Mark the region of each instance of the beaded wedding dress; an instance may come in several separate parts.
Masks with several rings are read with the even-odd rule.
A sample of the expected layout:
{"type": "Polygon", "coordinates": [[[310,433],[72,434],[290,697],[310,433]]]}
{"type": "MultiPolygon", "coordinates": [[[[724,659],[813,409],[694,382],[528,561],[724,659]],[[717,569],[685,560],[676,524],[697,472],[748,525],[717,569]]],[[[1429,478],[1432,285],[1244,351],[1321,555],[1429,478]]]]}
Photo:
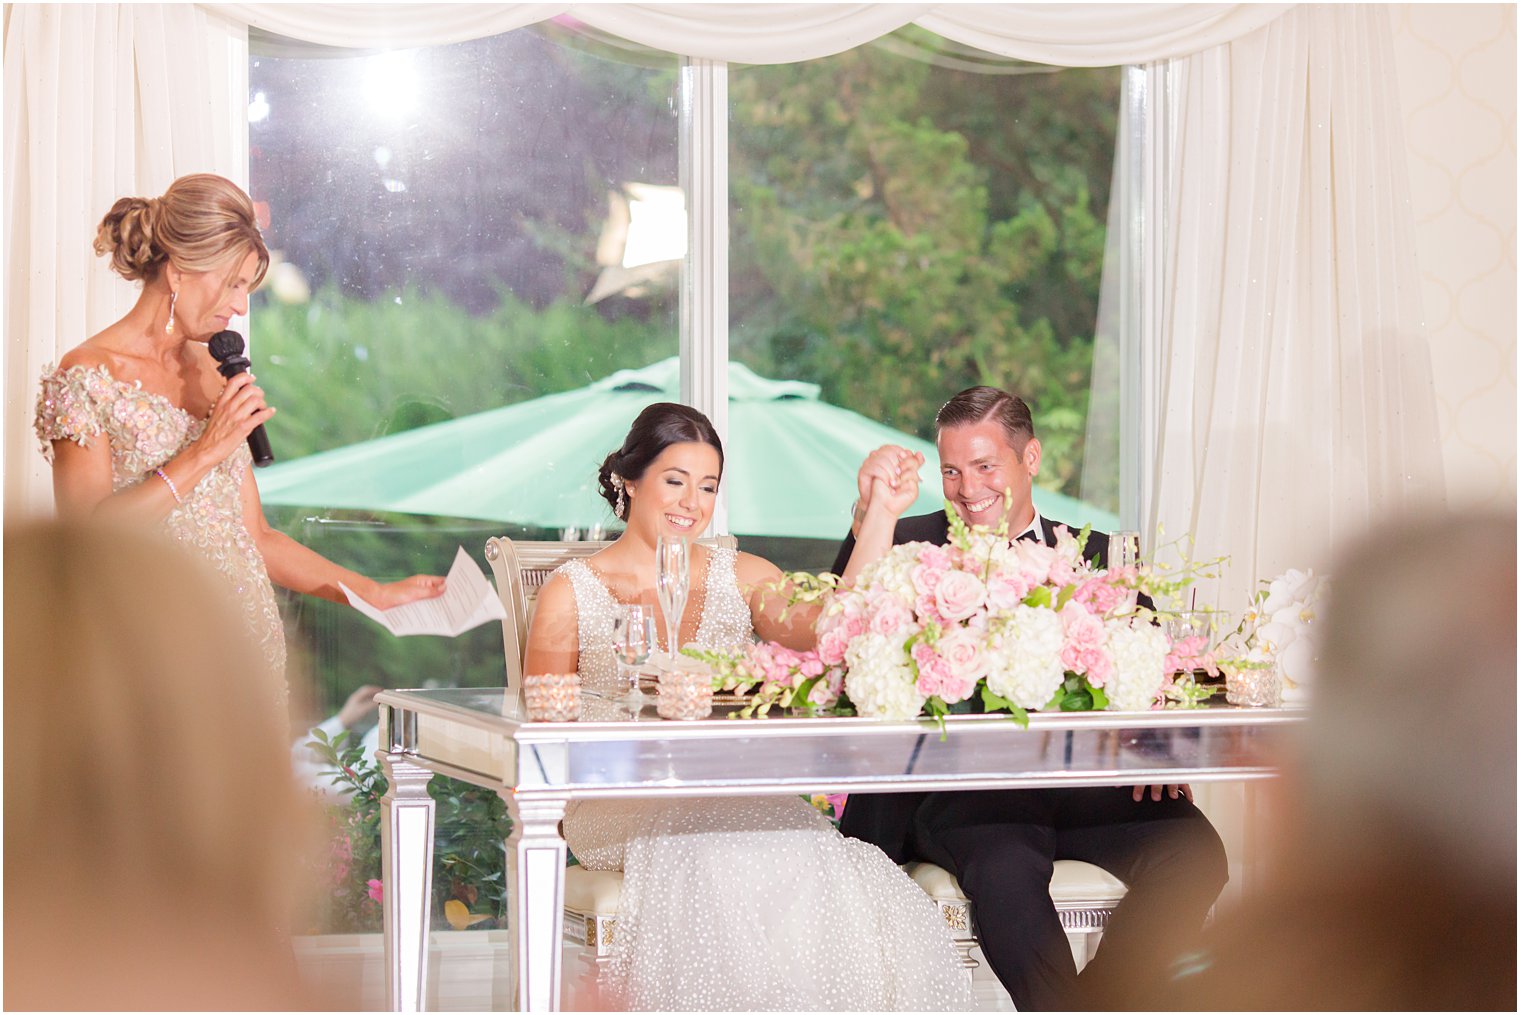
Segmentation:
{"type": "MultiPolygon", "coordinates": [[[[825,817],[798,796],[655,801],[584,801],[571,804],[562,825],[572,853],[588,869],[622,869],[624,878],[606,985],[613,1003],[632,1009],[673,1011],[964,1010],[973,1006],[970,987],[945,923],[928,897],[875,846],[843,837],[825,817]]],[[[579,671],[586,690],[620,692],[611,642],[611,621],[617,603],[590,566],[576,560],[559,569],[573,586],[578,617],[579,671]]],[[[714,649],[753,640],[749,609],[737,586],[734,549],[711,549],[695,644],[714,649]]]]}
{"type": "MultiPolygon", "coordinates": [[[[117,380],[103,365],[95,368],[79,366],[49,371],[42,376],[34,424],[44,457],[52,464],[54,440],[68,439],[82,446],[103,437],[110,447],[113,493],[153,478],[153,471],[177,455],[203,432],[208,420],[196,418],[161,395],[143,389],[140,384],[117,380]]],[[[209,562],[228,583],[276,682],[275,695],[284,702],[286,645],[276,598],[263,558],[243,521],[241,488],[252,460],[246,445],[241,445],[191,489],[177,492],[183,501],[161,522],[166,533],[209,562]]]]}

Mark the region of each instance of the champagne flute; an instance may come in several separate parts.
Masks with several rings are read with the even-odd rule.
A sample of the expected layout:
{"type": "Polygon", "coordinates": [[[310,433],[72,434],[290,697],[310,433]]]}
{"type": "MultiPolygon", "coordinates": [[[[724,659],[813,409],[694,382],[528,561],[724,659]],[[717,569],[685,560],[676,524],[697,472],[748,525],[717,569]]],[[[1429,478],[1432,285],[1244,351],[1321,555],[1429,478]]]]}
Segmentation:
{"type": "Polygon", "coordinates": [[[619,607],[613,618],[613,649],[620,677],[627,685],[624,699],[630,701],[641,701],[644,697],[639,687],[639,670],[648,660],[656,642],[656,627],[652,609],[640,604],[630,604],[619,607]]]}
{"type": "Polygon", "coordinates": [[[1128,530],[1119,530],[1110,535],[1106,558],[1107,566],[1114,569],[1138,567],[1140,556],[1140,540],[1138,531],[1128,530]]]}
{"type": "Polygon", "coordinates": [[[656,590],[666,623],[666,649],[673,658],[679,651],[679,627],[688,596],[690,567],[690,543],[685,537],[669,537],[661,535],[656,544],[656,590]]]}

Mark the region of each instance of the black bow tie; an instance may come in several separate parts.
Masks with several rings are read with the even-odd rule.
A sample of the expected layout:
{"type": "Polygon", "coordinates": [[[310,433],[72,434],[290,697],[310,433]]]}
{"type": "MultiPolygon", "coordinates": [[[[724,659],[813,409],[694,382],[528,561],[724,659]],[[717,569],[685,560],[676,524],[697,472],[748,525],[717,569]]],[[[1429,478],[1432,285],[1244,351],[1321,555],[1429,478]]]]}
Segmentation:
{"type": "Polygon", "coordinates": [[[1016,541],[1021,541],[1025,540],[1038,542],[1039,538],[1037,532],[1033,529],[1028,529],[1016,537],[1016,541]]]}

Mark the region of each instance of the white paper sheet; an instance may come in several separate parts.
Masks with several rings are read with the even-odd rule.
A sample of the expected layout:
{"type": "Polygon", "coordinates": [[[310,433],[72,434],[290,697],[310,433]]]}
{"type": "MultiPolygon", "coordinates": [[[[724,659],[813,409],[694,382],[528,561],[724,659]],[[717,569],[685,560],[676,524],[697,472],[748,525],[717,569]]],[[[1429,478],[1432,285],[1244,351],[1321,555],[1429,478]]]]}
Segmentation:
{"type": "Polygon", "coordinates": [[[384,610],[374,607],[340,582],[340,587],[352,606],[396,635],[435,635],[452,637],[490,621],[505,619],[505,612],[498,596],[476,562],[460,547],[448,574],[444,593],[439,597],[420,600],[384,610]]]}

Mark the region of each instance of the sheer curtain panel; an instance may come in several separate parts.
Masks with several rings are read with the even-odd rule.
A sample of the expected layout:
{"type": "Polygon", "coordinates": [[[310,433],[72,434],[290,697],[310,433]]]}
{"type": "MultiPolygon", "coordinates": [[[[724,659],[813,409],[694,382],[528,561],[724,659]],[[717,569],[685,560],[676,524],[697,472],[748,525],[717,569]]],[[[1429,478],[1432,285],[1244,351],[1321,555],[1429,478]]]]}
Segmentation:
{"type": "Polygon", "coordinates": [[[1231,558],[1219,589],[1221,608],[1242,610],[1257,582],[1293,567],[1323,567],[1345,541],[1385,515],[1440,508],[1444,479],[1413,242],[1406,162],[1386,11],[1380,6],[1305,6],[1246,37],[1176,63],[1175,135],[1161,342],[1145,352],[1155,380],[1144,401],[1156,439],[1153,468],[1143,472],[1143,529],[1165,541],[1190,538],[1200,559],[1226,554],[1231,558]]]}
{"type": "Polygon", "coordinates": [[[110,273],[91,246],[97,224],[117,197],[160,194],[176,176],[192,172],[217,172],[241,183],[246,181],[246,28],[188,4],[8,5],[4,46],[5,383],[5,507],[10,516],[51,510],[51,485],[46,465],[37,450],[31,424],[38,375],[67,350],[123,315],[135,299],[135,289],[110,273]]]}

